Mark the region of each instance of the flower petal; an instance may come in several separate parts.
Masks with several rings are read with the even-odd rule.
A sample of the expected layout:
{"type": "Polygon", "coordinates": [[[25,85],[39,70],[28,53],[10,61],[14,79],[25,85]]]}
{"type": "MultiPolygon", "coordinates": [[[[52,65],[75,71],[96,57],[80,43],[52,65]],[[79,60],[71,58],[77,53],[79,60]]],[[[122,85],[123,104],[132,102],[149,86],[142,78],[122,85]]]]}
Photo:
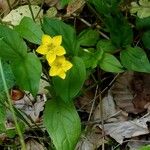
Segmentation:
{"type": "Polygon", "coordinates": [[[62,73],[58,74],[59,77],[63,79],[65,79],[66,75],[66,73],[64,72],[60,72],[62,73]]]}
{"type": "Polygon", "coordinates": [[[36,50],[37,53],[44,55],[48,53],[48,47],[45,45],[40,45],[36,50]]]}
{"type": "Polygon", "coordinates": [[[72,64],[72,63],[66,60],[64,64],[63,65],[63,69],[65,72],[70,69],[71,69],[73,65],[72,64]]]}
{"type": "Polygon", "coordinates": [[[60,35],[58,36],[54,36],[52,39],[52,41],[53,45],[60,46],[62,42],[62,36],[60,35]]]}
{"type": "Polygon", "coordinates": [[[56,58],[56,55],[52,50],[47,53],[46,58],[49,64],[50,65],[54,62],[56,58]]]}
{"type": "Polygon", "coordinates": [[[42,44],[47,45],[52,43],[52,38],[48,35],[44,34],[42,37],[42,44]]]}
{"type": "Polygon", "coordinates": [[[66,54],[66,53],[65,49],[61,46],[57,46],[59,47],[56,47],[56,52],[55,52],[57,56],[61,56],[65,54],[66,54]]]}
{"type": "Polygon", "coordinates": [[[57,69],[59,68],[55,67],[51,67],[49,73],[50,76],[55,76],[59,73],[57,73],[58,70],[57,69]]]}

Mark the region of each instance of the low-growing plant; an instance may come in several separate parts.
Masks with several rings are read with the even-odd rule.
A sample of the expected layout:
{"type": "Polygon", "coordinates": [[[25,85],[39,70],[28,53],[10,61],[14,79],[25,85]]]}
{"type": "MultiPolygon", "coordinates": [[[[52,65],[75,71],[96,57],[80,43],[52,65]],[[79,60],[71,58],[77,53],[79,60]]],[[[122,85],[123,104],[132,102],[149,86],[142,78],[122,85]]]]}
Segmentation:
{"type": "MultiPolygon", "coordinates": [[[[38,93],[39,85],[42,73],[44,73],[48,82],[50,87],[49,90],[51,96],[46,103],[43,118],[43,122],[49,135],[52,140],[54,145],[57,150],[73,150],[75,147],[81,133],[81,121],[73,102],[81,91],[85,81],[90,77],[90,74],[98,68],[106,72],[121,73],[127,70],[149,73],[150,71],[150,64],[145,51],[150,49],[150,15],[138,16],[140,15],[135,16],[136,20],[134,25],[134,21],[129,22],[129,19],[123,15],[121,8],[123,1],[119,0],[88,0],[87,5],[94,10],[94,14],[98,17],[102,25],[100,29],[96,27],[92,28],[92,26],[82,30],[79,34],[74,27],[62,20],[55,18],[43,18],[41,26],[34,22],[32,18],[25,17],[21,20],[20,24],[12,28],[5,25],[0,24],[0,56],[2,65],[1,72],[1,76],[4,73],[6,84],[8,89],[15,85],[19,86],[20,89],[28,91],[35,97],[38,93]],[[27,43],[31,43],[36,46],[33,47],[29,47],[27,43]],[[100,32],[101,28],[107,38],[100,32]]],[[[0,120],[3,121],[5,117],[4,111],[2,110],[0,120]]],[[[132,14],[139,13],[139,9],[135,10],[132,8],[131,11],[132,14]]],[[[62,1],[63,5],[65,5],[70,1],[62,1]]],[[[4,84],[4,80],[0,80],[1,86],[4,84]]],[[[135,7],[135,3],[131,3],[133,4],[128,6],[135,7]]],[[[127,9],[128,16],[132,17],[127,9]]],[[[5,92],[6,91],[1,91],[1,95],[5,92]]],[[[0,110],[4,109],[2,106],[0,110]]],[[[141,4],[142,6],[137,7],[141,7],[145,4],[141,4]]],[[[2,97],[1,99],[6,99],[2,97]]]]}

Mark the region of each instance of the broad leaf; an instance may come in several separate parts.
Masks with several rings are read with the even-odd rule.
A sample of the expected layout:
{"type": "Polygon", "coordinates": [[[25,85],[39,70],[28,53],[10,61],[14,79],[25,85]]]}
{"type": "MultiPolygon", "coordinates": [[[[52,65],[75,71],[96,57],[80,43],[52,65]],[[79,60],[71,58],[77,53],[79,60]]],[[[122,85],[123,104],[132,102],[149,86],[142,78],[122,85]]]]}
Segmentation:
{"type": "Polygon", "coordinates": [[[146,31],[143,35],[142,39],[144,46],[148,49],[150,49],[150,30],[146,31]]]}
{"type": "Polygon", "coordinates": [[[110,13],[115,12],[118,10],[118,5],[119,5],[121,0],[88,0],[93,6],[94,4],[94,6],[98,12],[104,15],[106,15],[110,13]]]}
{"type": "Polygon", "coordinates": [[[137,13],[137,16],[140,18],[145,18],[150,16],[150,1],[148,0],[139,0],[139,3],[135,2],[132,2],[131,5],[131,11],[130,9],[131,14],[137,13]]]}
{"type": "Polygon", "coordinates": [[[122,66],[117,58],[111,54],[107,53],[106,52],[103,56],[103,57],[99,62],[100,68],[107,72],[112,72],[119,73],[124,71],[123,68],[123,66],[122,66]]]}
{"type": "Polygon", "coordinates": [[[68,101],[72,101],[72,100],[78,93],[81,89],[85,80],[86,76],[86,72],[84,63],[82,59],[78,57],[74,57],[72,61],[73,65],[73,66],[70,71],[67,72],[67,75],[65,79],[63,81],[62,79],[58,77],[54,77],[53,80],[54,88],[57,94],[61,97],[63,101],[68,102],[68,101]]]}
{"type": "Polygon", "coordinates": [[[21,21],[19,25],[15,27],[15,29],[21,36],[22,37],[27,40],[31,42],[36,44],[40,44],[41,42],[42,35],[44,34],[43,31],[42,31],[40,26],[34,22],[31,18],[27,17],[24,17],[21,21]]]}
{"type": "Polygon", "coordinates": [[[57,99],[49,101],[46,103],[46,107],[44,113],[44,124],[57,150],[71,150],[75,149],[75,146],[77,142],[80,135],[81,129],[80,120],[73,103],[65,103],[60,99],[57,98],[57,99]]]}
{"type": "Polygon", "coordinates": [[[0,25],[0,57],[6,60],[13,60],[13,61],[17,59],[24,59],[26,57],[27,53],[27,47],[24,41],[22,40],[17,32],[3,25],[0,25]]]}
{"type": "Polygon", "coordinates": [[[39,87],[39,83],[41,75],[42,69],[41,64],[39,60],[36,55],[32,53],[28,53],[27,57],[24,59],[20,61],[21,60],[17,61],[16,61],[11,64],[13,72],[15,76],[17,84],[23,89],[29,91],[35,96],[37,94],[39,87]]]}
{"type": "Polygon", "coordinates": [[[121,51],[120,58],[123,65],[125,67],[129,70],[131,70],[141,72],[145,72],[149,73],[150,71],[150,64],[145,52],[140,48],[138,47],[129,47],[125,50],[121,51]]]}
{"type": "Polygon", "coordinates": [[[68,54],[72,54],[75,55],[77,54],[79,49],[79,45],[77,44],[76,35],[75,29],[69,25],[65,24],[63,21],[56,19],[54,19],[44,18],[44,21],[42,27],[45,33],[51,36],[60,35],[62,35],[63,39],[63,45],[65,48],[68,54]]]}
{"type": "Polygon", "coordinates": [[[139,29],[149,29],[150,27],[150,17],[145,17],[147,18],[144,18],[140,19],[142,18],[137,18],[136,21],[136,27],[139,29]]]}
{"type": "Polygon", "coordinates": [[[96,67],[97,67],[98,62],[102,59],[103,55],[103,50],[99,50],[95,52],[91,52],[87,50],[85,52],[84,50],[81,56],[81,57],[83,60],[85,64],[86,68],[92,68],[92,69],[96,67]]]}
{"type": "MultiPolygon", "coordinates": [[[[2,61],[3,72],[4,72],[6,82],[8,89],[12,88],[15,84],[15,78],[10,65],[8,62],[2,61]]],[[[0,77],[0,101],[3,101],[3,103],[6,99],[6,94],[4,88],[3,82],[1,76],[0,77]]]]}
{"type": "Polygon", "coordinates": [[[120,13],[116,14],[115,16],[111,15],[106,17],[105,22],[109,32],[110,32],[111,42],[112,40],[113,45],[117,47],[118,48],[126,47],[127,46],[131,44],[133,39],[133,33],[131,27],[128,23],[126,19],[124,19],[123,15],[120,13]]]}
{"type": "Polygon", "coordinates": [[[105,52],[112,53],[116,51],[116,47],[114,46],[110,40],[98,40],[100,41],[96,44],[98,45],[96,46],[98,50],[101,50],[105,52]]]}
{"type": "Polygon", "coordinates": [[[95,30],[89,29],[87,29],[83,31],[79,34],[78,39],[79,42],[81,46],[94,46],[97,42],[99,38],[99,33],[95,30]]]}
{"type": "Polygon", "coordinates": [[[63,7],[68,4],[71,0],[60,0],[60,2],[62,6],[63,7]]]}

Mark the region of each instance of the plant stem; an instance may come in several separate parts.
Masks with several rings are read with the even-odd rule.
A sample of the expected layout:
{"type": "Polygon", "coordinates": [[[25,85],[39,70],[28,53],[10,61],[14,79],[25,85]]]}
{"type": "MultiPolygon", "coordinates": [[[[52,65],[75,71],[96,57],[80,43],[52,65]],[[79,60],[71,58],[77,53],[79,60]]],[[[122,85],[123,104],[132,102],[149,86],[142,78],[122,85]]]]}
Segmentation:
{"type": "Polygon", "coordinates": [[[10,0],[7,0],[7,4],[8,4],[10,10],[12,10],[10,2],[10,0]]]}
{"type": "Polygon", "coordinates": [[[30,0],[26,0],[28,1],[28,5],[30,10],[33,21],[35,21],[34,13],[33,13],[30,0]]]}
{"type": "Polygon", "coordinates": [[[5,76],[3,71],[2,62],[0,58],[0,72],[2,79],[3,84],[6,95],[8,99],[8,102],[10,110],[12,113],[12,114],[15,124],[16,129],[18,134],[20,138],[20,142],[21,144],[22,150],[26,150],[26,149],[23,136],[20,129],[19,125],[17,121],[17,117],[16,117],[12,102],[12,99],[11,101],[8,89],[6,82],[5,76]]]}

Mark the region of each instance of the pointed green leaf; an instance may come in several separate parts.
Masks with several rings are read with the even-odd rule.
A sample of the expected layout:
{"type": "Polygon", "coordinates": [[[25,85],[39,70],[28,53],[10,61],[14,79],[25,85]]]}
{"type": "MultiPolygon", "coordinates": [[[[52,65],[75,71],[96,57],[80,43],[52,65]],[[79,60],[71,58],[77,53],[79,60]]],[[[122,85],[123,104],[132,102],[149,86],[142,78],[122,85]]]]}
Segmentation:
{"type": "Polygon", "coordinates": [[[141,48],[137,47],[129,47],[125,50],[121,51],[120,56],[121,61],[124,67],[125,67],[129,70],[141,72],[145,72],[149,73],[150,71],[150,64],[146,54],[141,48]]]}
{"type": "Polygon", "coordinates": [[[17,32],[3,25],[0,25],[0,57],[6,60],[13,60],[13,61],[17,59],[24,59],[25,56],[26,58],[27,52],[27,47],[24,41],[22,40],[17,32]]]}
{"type": "Polygon", "coordinates": [[[78,38],[78,42],[79,42],[81,46],[94,46],[97,42],[99,38],[99,33],[95,30],[89,29],[87,29],[83,31],[79,34],[78,38]]]}
{"type": "Polygon", "coordinates": [[[146,31],[143,35],[142,40],[145,47],[145,48],[150,49],[150,30],[146,31]]]}
{"type": "Polygon", "coordinates": [[[15,29],[20,35],[20,36],[29,41],[36,44],[40,44],[41,43],[42,35],[44,34],[43,31],[42,31],[40,26],[34,22],[31,18],[27,17],[24,17],[21,21],[19,25],[15,27],[15,29]]]}
{"type": "Polygon", "coordinates": [[[103,56],[103,57],[99,62],[100,68],[107,72],[112,72],[119,73],[124,71],[123,68],[123,66],[122,66],[117,58],[111,54],[107,53],[106,52],[103,56]]]}
{"type": "Polygon", "coordinates": [[[60,99],[57,98],[56,100],[52,99],[52,100],[47,102],[46,105],[46,107],[44,113],[44,124],[57,150],[74,150],[76,144],[80,135],[81,129],[80,120],[73,103],[65,103],[60,99]]]}
{"type": "Polygon", "coordinates": [[[20,61],[21,60],[17,61],[16,61],[11,64],[13,72],[15,76],[17,84],[23,89],[29,91],[35,96],[37,94],[39,87],[39,83],[41,75],[42,69],[41,64],[39,60],[36,55],[32,53],[28,53],[27,57],[24,59],[20,61]]]}
{"type": "Polygon", "coordinates": [[[82,87],[86,77],[86,72],[84,63],[82,59],[78,57],[74,57],[72,63],[73,63],[73,67],[67,72],[67,75],[65,79],[64,80],[58,77],[54,77],[53,80],[54,88],[56,92],[65,102],[72,101],[72,100],[78,93],[82,87]]]}

